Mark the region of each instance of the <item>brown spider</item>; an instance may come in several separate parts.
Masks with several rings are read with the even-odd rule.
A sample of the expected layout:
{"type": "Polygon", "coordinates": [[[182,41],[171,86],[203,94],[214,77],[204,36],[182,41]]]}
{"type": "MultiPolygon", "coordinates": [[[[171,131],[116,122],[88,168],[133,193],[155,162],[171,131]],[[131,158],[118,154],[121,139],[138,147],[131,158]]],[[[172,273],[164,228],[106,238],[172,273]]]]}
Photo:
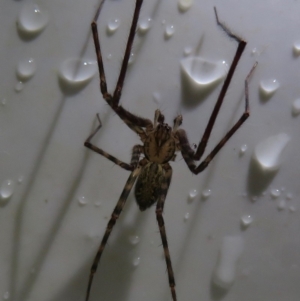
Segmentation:
{"type": "Polygon", "coordinates": [[[119,102],[138,21],[140,11],[143,0],[136,0],[135,10],[120,73],[115,90],[113,94],[108,93],[97,27],[97,22],[104,0],[102,0],[91,24],[97,58],[100,77],[100,88],[104,99],[118,116],[139,136],[144,145],[134,145],[130,164],[121,161],[91,143],[92,139],[101,127],[101,121],[98,113],[97,116],[99,125],[86,140],[84,145],[95,152],[100,154],[121,167],[131,172],[120,197],[113,211],[100,245],[91,268],[85,301],[88,301],[93,279],[103,251],[113,228],[125,204],[127,198],[136,180],[135,193],[136,200],[140,210],[145,210],[157,202],[156,209],[156,215],[163,246],[171,292],[173,301],[176,301],[175,280],[171,262],[163,216],[164,204],[171,180],[172,169],[168,161],[174,161],[176,152],[181,151],[183,157],[190,170],[195,174],[202,172],[227,141],[233,135],[249,116],[248,84],[249,78],[257,64],[255,63],[245,80],[245,110],[241,117],[201,163],[197,166],[194,161],[199,161],[204,152],[218,113],[237,65],[247,43],[233,33],[219,21],[216,8],[214,8],[217,23],[226,33],[230,37],[238,42],[238,47],[226,78],[204,133],[196,151],[191,148],[185,131],[178,128],[182,123],[182,116],[178,115],[174,120],[173,128],[164,122],[164,117],[159,110],[155,110],[154,122],[135,115],[124,109],[119,102]],[[142,154],[143,158],[139,159],[142,154]]]}

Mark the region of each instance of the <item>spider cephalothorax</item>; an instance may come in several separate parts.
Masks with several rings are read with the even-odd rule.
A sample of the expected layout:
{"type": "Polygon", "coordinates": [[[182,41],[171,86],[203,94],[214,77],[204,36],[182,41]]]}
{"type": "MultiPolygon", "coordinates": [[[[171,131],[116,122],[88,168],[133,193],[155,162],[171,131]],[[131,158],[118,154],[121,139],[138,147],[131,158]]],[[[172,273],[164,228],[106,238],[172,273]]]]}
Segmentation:
{"type": "Polygon", "coordinates": [[[234,34],[218,20],[217,12],[215,8],[217,24],[232,38],[238,42],[238,47],[214,108],[200,142],[195,150],[191,147],[184,129],[178,129],[182,122],[182,116],[178,115],[174,120],[173,128],[164,122],[164,117],[159,110],[155,111],[154,123],[148,119],[137,116],[124,109],[119,103],[127,69],[140,11],[143,0],[136,0],[135,10],[119,77],[113,95],[107,91],[106,79],[98,35],[97,22],[104,0],[102,0],[98,8],[92,23],[92,29],[100,77],[100,89],[104,99],[112,109],[124,122],[130,128],[140,137],[143,145],[134,145],[130,164],[123,162],[91,143],[92,139],[101,127],[101,121],[98,113],[97,116],[99,125],[86,140],[84,145],[95,152],[100,154],[121,167],[131,172],[119,199],[112,214],[92,265],[86,295],[86,301],[88,301],[93,278],[102,254],[112,230],[123,208],[134,183],[136,182],[135,193],[137,203],[141,211],[145,210],[156,202],[156,216],[164,250],[168,274],[169,284],[173,301],[176,301],[175,282],[168,245],[163,215],[164,204],[172,176],[172,169],[168,161],[174,161],[176,152],[180,151],[189,169],[195,174],[202,172],[224,145],[249,116],[248,85],[249,78],[255,67],[255,63],[245,80],[245,110],[241,117],[199,165],[194,164],[200,159],[204,152],[219,111],[238,62],[246,46],[246,42],[234,34]]]}

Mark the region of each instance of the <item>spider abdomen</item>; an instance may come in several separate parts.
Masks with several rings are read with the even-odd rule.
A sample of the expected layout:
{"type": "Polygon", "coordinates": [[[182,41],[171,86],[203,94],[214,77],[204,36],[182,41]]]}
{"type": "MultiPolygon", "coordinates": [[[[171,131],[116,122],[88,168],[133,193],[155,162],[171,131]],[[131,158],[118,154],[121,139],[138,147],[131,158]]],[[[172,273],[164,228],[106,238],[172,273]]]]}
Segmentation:
{"type": "Polygon", "coordinates": [[[135,189],[135,193],[136,201],[138,205],[140,210],[143,211],[152,206],[157,200],[160,193],[162,180],[165,172],[161,164],[150,162],[144,166],[138,179],[136,183],[135,189]]]}

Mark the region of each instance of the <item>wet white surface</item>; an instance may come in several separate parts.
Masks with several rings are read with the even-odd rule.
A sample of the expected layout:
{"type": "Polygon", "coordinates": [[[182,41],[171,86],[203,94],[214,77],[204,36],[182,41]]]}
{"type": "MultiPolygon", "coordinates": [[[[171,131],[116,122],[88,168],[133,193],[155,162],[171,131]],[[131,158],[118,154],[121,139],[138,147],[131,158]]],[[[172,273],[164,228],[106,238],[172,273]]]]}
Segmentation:
{"type": "MultiPolygon", "coordinates": [[[[299,209],[300,116],[291,113],[291,107],[294,100],[299,98],[299,70],[300,58],[295,48],[299,40],[299,19],[300,3],[292,0],[278,1],[194,0],[191,8],[183,12],[178,7],[178,1],[166,0],[145,1],[141,14],[141,20],[151,19],[151,26],[145,33],[137,35],[132,53],[134,58],[129,68],[121,100],[122,105],[133,113],[153,120],[155,109],[160,108],[171,125],[177,113],[183,114],[183,127],[187,132],[191,144],[198,144],[220,90],[220,83],[201,95],[189,90],[181,75],[180,62],[187,54],[215,62],[224,60],[230,64],[237,46],[216,24],[213,7],[217,7],[220,19],[248,42],[229,89],[207,148],[207,154],[241,115],[244,108],[244,80],[255,61],[259,63],[250,81],[249,90],[251,116],[202,174],[193,177],[179,153],[173,165],[173,178],[166,202],[164,215],[176,282],[178,300],[224,301],[235,300],[251,301],[255,300],[290,301],[298,300],[300,293],[299,281],[300,249],[299,230],[300,226],[299,209]],[[234,284],[225,293],[213,285],[212,277],[223,238],[238,235],[244,239],[244,250],[237,265],[234,284]],[[280,169],[270,174],[262,175],[252,161],[254,148],[260,142],[279,133],[286,133],[291,139],[282,153],[280,169]],[[258,92],[261,80],[274,78],[281,84],[271,98],[265,98],[258,92]],[[240,217],[245,214],[253,216],[255,220],[248,229],[241,227],[240,217]],[[168,39],[164,38],[167,25],[173,25],[176,32],[168,39]],[[271,189],[280,189],[282,193],[279,199],[273,199],[270,194],[271,189]],[[201,192],[209,188],[213,193],[205,201],[201,196],[201,192]],[[191,202],[188,195],[193,189],[199,192],[191,202]],[[285,207],[278,211],[278,201],[284,199],[285,207]],[[247,144],[247,150],[241,157],[240,147],[247,144]],[[183,217],[188,212],[190,217],[185,222],[183,217]],[[284,198],[287,193],[293,195],[292,199],[284,198]]],[[[37,1],[49,18],[43,28],[29,33],[19,29],[16,24],[24,5],[31,1],[20,0],[3,2],[0,12],[0,152],[1,184],[8,180],[14,182],[13,195],[0,206],[1,243],[0,248],[0,295],[15,301],[48,301],[84,300],[89,270],[108,220],[130,173],[84,148],[83,143],[96,124],[96,113],[100,113],[103,127],[93,142],[123,161],[129,162],[132,146],[140,142],[135,134],[123,124],[105,103],[100,94],[98,76],[79,88],[67,86],[59,78],[59,71],[64,61],[71,58],[78,58],[91,63],[95,58],[90,26],[98,0],[37,1]],[[37,67],[33,77],[22,83],[22,89],[16,91],[18,62],[33,57],[37,67]],[[83,196],[86,204],[79,206],[83,196]]],[[[92,288],[91,300],[113,301],[170,300],[166,270],[155,215],[155,207],[143,213],[138,212],[133,195],[130,195],[125,210],[115,228],[104,254],[92,288]],[[139,243],[134,245],[127,240],[132,235],[139,237],[139,243]]],[[[117,78],[130,25],[134,1],[106,0],[99,23],[104,63],[109,91],[113,90],[117,78]],[[107,24],[117,18],[121,23],[112,35],[107,33],[107,24]]]]}

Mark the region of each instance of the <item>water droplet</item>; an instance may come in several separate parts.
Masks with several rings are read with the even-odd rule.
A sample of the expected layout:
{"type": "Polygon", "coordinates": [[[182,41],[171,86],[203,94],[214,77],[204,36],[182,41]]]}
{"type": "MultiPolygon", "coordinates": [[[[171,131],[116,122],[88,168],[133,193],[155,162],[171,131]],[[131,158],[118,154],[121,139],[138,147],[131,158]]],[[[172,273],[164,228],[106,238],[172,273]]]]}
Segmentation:
{"type": "Polygon", "coordinates": [[[295,100],[294,101],[292,105],[292,114],[295,115],[299,115],[300,113],[300,98],[295,100]]]}
{"type": "Polygon", "coordinates": [[[2,98],[1,103],[1,105],[5,106],[7,104],[7,100],[4,98],[2,98]]]}
{"type": "Polygon", "coordinates": [[[271,97],[276,91],[279,87],[280,86],[279,82],[275,79],[270,79],[266,80],[262,80],[260,83],[260,89],[261,95],[267,98],[271,97]]]}
{"type": "Polygon", "coordinates": [[[242,226],[246,228],[247,227],[253,222],[253,217],[250,215],[243,215],[241,218],[241,222],[242,226]]]}
{"type": "Polygon", "coordinates": [[[46,26],[49,20],[48,13],[40,4],[38,5],[34,3],[30,2],[27,2],[23,7],[18,18],[18,28],[22,31],[28,34],[36,34],[42,31],[46,26]]]}
{"type": "Polygon", "coordinates": [[[291,205],[290,207],[289,205],[289,211],[291,212],[295,212],[296,210],[295,206],[291,205]]]}
{"type": "Polygon", "coordinates": [[[188,213],[185,213],[184,217],[184,221],[187,221],[190,217],[190,213],[186,212],[188,213]]]}
{"type": "Polygon", "coordinates": [[[210,197],[212,192],[211,189],[207,189],[203,190],[202,194],[202,198],[206,199],[210,197]]]}
{"type": "Polygon", "coordinates": [[[114,20],[110,20],[107,25],[107,33],[111,35],[111,34],[115,33],[115,31],[119,28],[120,24],[120,20],[118,19],[112,19],[114,20]]]}
{"type": "Polygon", "coordinates": [[[178,7],[180,11],[184,12],[188,10],[192,5],[193,4],[193,0],[179,0],[178,3],[178,7]]]}
{"type": "Polygon", "coordinates": [[[171,38],[174,34],[175,33],[175,29],[174,25],[167,25],[165,28],[165,38],[167,39],[171,38]]]}
{"type": "Polygon", "coordinates": [[[244,155],[247,149],[247,145],[245,144],[243,144],[240,148],[240,155],[244,155]]]}
{"type": "Polygon", "coordinates": [[[95,201],[94,204],[96,207],[100,207],[101,205],[101,201],[95,201]]]}
{"type": "Polygon", "coordinates": [[[24,87],[24,86],[23,82],[20,81],[16,83],[18,84],[15,85],[15,91],[18,92],[22,91],[24,87]]]}
{"type": "Polygon", "coordinates": [[[161,96],[159,92],[153,92],[152,96],[155,103],[157,103],[157,104],[161,102],[161,96]]]}
{"type": "Polygon", "coordinates": [[[259,143],[255,148],[253,157],[259,165],[263,171],[275,171],[279,168],[280,164],[280,155],[290,139],[289,135],[283,133],[270,137],[259,143]]]}
{"type": "Polygon", "coordinates": [[[293,51],[296,56],[299,56],[300,54],[300,41],[296,41],[293,46],[293,51]]]}
{"type": "Polygon", "coordinates": [[[188,56],[192,53],[193,49],[191,46],[186,46],[184,49],[184,56],[188,56]]]}
{"type": "Polygon", "coordinates": [[[216,285],[226,290],[230,288],[233,283],[235,279],[236,268],[238,260],[242,253],[244,248],[244,239],[240,236],[228,236],[223,238],[223,241],[219,253],[219,255],[215,271],[214,270],[213,280],[216,285]]]}
{"type": "Polygon", "coordinates": [[[277,206],[278,210],[282,210],[286,208],[286,201],[283,199],[279,200],[278,201],[277,206]]]}
{"type": "Polygon", "coordinates": [[[281,191],[278,189],[272,189],[270,193],[272,198],[274,198],[274,199],[279,197],[281,195],[281,191]]]}
{"type": "Polygon", "coordinates": [[[109,60],[112,58],[112,54],[108,54],[107,57],[108,61],[109,60]]]}
{"type": "Polygon", "coordinates": [[[18,78],[25,81],[32,77],[35,73],[37,68],[36,61],[32,58],[28,58],[30,59],[25,59],[20,61],[17,66],[17,74],[18,78]]]}
{"type": "Polygon", "coordinates": [[[138,244],[140,240],[139,236],[135,235],[131,235],[130,237],[129,235],[129,240],[132,245],[134,245],[138,244]]]}
{"type": "Polygon", "coordinates": [[[292,200],[293,198],[293,194],[291,193],[287,193],[286,196],[287,201],[288,200],[292,200]]]}
{"type": "Polygon", "coordinates": [[[80,196],[76,199],[78,199],[78,202],[80,206],[85,206],[88,202],[88,201],[85,196],[80,196]]]}
{"type": "Polygon", "coordinates": [[[88,62],[81,59],[74,58],[70,58],[66,60],[65,60],[62,65],[60,69],[60,74],[59,74],[62,80],[69,85],[74,86],[79,86],[81,85],[89,82],[95,74],[97,70],[96,63],[94,62],[88,62]]]}
{"type": "Polygon", "coordinates": [[[134,267],[137,267],[140,263],[140,259],[141,261],[140,257],[136,257],[133,261],[132,263],[134,267]]]}
{"type": "Polygon", "coordinates": [[[197,91],[202,92],[208,88],[212,88],[215,85],[220,82],[222,78],[226,75],[228,67],[225,61],[214,62],[206,60],[200,57],[188,57],[181,60],[181,71],[184,76],[191,85],[191,88],[197,91]]]}
{"type": "Polygon", "coordinates": [[[135,60],[135,54],[132,52],[130,55],[129,59],[128,64],[132,64],[135,60]]]}
{"type": "Polygon", "coordinates": [[[3,295],[3,299],[6,300],[8,300],[10,296],[10,294],[7,290],[3,295]]]}
{"type": "Polygon", "coordinates": [[[20,185],[23,181],[24,179],[24,176],[20,175],[17,180],[20,185]]]}
{"type": "Polygon", "coordinates": [[[258,53],[258,51],[256,47],[252,49],[251,54],[253,55],[257,55],[258,53]]]}
{"type": "Polygon", "coordinates": [[[189,200],[192,201],[197,197],[198,193],[199,192],[195,189],[191,189],[193,190],[190,190],[189,195],[189,200]]]}
{"type": "Polygon", "coordinates": [[[258,196],[252,196],[251,200],[252,202],[256,202],[258,200],[258,196]]]}
{"type": "Polygon", "coordinates": [[[152,19],[148,17],[143,19],[139,22],[139,25],[138,30],[140,34],[144,34],[148,31],[151,26],[152,19]]]}
{"type": "Polygon", "coordinates": [[[5,201],[9,199],[12,195],[14,191],[14,182],[11,180],[9,179],[2,182],[0,188],[0,196],[2,201],[5,201]]]}

